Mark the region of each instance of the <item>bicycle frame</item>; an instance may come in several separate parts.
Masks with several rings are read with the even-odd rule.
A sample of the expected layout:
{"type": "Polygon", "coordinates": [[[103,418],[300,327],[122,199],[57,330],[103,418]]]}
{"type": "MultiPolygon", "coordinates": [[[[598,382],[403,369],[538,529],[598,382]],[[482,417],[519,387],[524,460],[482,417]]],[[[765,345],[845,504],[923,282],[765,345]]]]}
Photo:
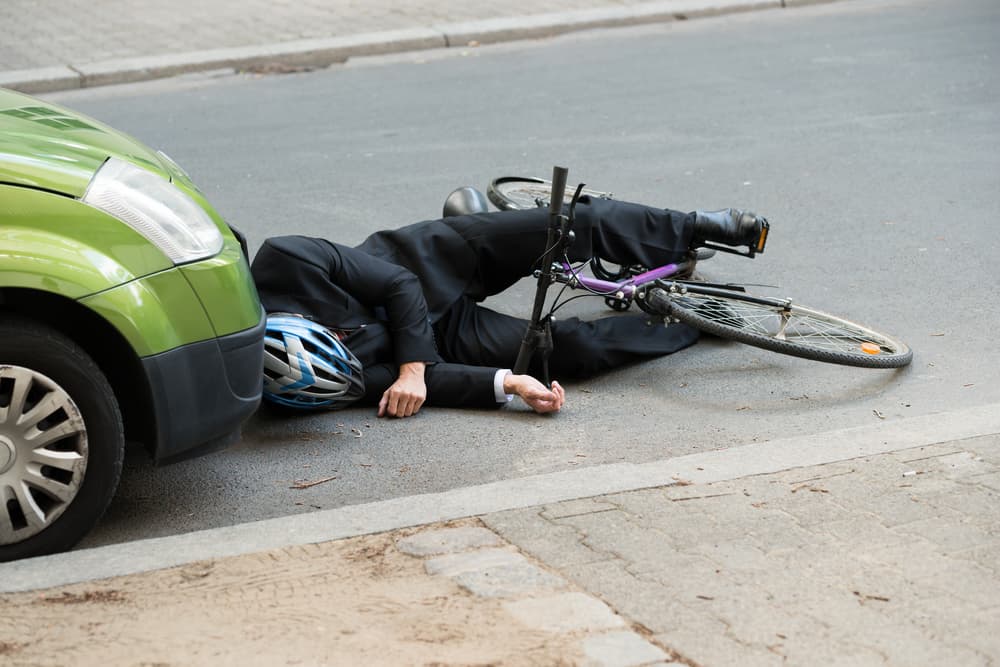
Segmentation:
{"type": "Polygon", "coordinates": [[[561,261],[559,271],[554,274],[554,282],[564,283],[575,289],[579,287],[591,292],[596,296],[603,296],[624,301],[631,301],[642,287],[676,274],[681,268],[680,264],[672,263],[642,272],[628,279],[620,281],[609,281],[581,274],[565,261],[561,261]]]}
{"type": "MultiPolygon", "coordinates": [[[[569,206],[569,215],[563,215],[563,205],[568,169],[556,166],[553,171],[549,216],[550,220],[546,248],[541,260],[541,269],[535,272],[537,283],[533,309],[513,370],[517,374],[525,373],[536,354],[541,354],[543,383],[550,385],[548,359],[553,347],[551,328],[552,314],[559,304],[553,304],[548,313],[543,314],[548,288],[554,283],[562,283],[573,289],[582,289],[595,296],[603,296],[614,309],[623,310],[634,301],[644,310],[651,312],[645,305],[643,288],[675,275],[683,268],[683,264],[673,263],[645,270],[620,281],[607,280],[582,274],[564,259],[566,250],[573,240],[572,226],[575,207],[585,184],[579,184],[569,206]]],[[[739,286],[701,285],[689,289],[708,292],[714,289],[722,291],[745,291],[739,286]]],[[[676,291],[678,283],[658,285],[670,291],[676,291]]],[[[787,308],[787,300],[765,300],[787,308]]],[[[690,288],[685,284],[680,289],[685,290],[690,288]]]]}
{"type": "Polygon", "coordinates": [[[626,305],[634,299],[642,287],[676,274],[681,268],[681,264],[673,263],[645,271],[620,282],[610,281],[581,274],[562,258],[573,239],[572,227],[576,203],[584,187],[582,182],[578,187],[569,207],[569,215],[564,215],[562,209],[568,170],[558,166],[553,169],[552,188],[549,210],[550,220],[546,248],[541,260],[541,269],[535,273],[537,283],[533,310],[513,369],[514,373],[525,373],[533,357],[540,352],[542,356],[542,381],[549,386],[548,358],[553,346],[551,331],[552,310],[543,315],[548,289],[555,282],[566,284],[573,288],[582,288],[595,295],[600,295],[626,305]]]}

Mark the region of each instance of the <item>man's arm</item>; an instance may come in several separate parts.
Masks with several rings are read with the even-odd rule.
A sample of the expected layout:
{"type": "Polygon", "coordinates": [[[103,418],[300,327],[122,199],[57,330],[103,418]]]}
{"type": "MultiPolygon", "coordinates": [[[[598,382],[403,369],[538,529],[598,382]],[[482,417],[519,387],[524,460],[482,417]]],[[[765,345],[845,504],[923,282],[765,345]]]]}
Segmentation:
{"type": "MultiPolygon", "coordinates": [[[[426,405],[434,406],[476,408],[485,409],[502,407],[513,396],[519,396],[529,407],[540,413],[557,411],[565,402],[565,393],[562,387],[554,381],[551,391],[533,377],[525,375],[515,375],[499,369],[443,362],[425,367],[425,376],[427,388],[426,405]],[[494,386],[494,379],[500,374],[499,388],[494,386]]],[[[393,364],[378,364],[365,367],[366,401],[374,405],[396,380],[398,372],[393,364]]]]}

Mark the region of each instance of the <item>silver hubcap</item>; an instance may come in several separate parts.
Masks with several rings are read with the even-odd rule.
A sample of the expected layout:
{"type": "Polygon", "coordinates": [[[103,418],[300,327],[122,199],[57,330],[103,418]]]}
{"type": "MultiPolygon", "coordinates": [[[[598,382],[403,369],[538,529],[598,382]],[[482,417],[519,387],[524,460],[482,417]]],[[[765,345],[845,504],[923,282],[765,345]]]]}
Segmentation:
{"type": "Polygon", "coordinates": [[[4,473],[13,465],[15,453],[13,443],[0,434],[0,474],[4,473]]]}
{"type": "Polygon", "coordinates": [[[55,521],[75,499],[83,480],[88,456],[88,442],[83,418],[71,396],[59,385],[43,374],[24,367],[3,365],[0,369],[0,544],[10,544],[23,541],[41,532],[55,521]]]}

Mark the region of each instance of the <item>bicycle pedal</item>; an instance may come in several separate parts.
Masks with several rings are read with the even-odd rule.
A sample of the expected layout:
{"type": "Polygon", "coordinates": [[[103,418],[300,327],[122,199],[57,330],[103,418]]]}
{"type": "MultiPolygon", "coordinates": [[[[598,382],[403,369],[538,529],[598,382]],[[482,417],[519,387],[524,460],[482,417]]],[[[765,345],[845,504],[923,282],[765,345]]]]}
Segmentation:
{"type": "Polygon", "coordinates": [[[765,219],[761,217],[761,231],[756,242],[751,250],[751,255],[758,253],[763,253],[769,233],[769,222],[765,219]]]}

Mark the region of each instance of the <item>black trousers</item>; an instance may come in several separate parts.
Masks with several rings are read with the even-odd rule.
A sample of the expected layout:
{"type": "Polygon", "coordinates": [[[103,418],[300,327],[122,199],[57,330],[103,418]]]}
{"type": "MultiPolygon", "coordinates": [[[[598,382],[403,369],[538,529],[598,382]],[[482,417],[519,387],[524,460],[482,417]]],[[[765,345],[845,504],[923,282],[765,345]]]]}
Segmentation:
{"type": "MultiPolygon", "coordinates": [[[[477,303],[487,297],[502,292],[522,278],[532,274],[545,247],[549,223],[548,210],[538,209],[494,214],[459,216],[442,221],[464,239],[475,258],[475,274],[461,297],[433,324],[441,356],[449,361],[482,366],[509,367],[514,364],[528,321],[496,312],[477,303]]],[[[584,198],[576,208],[575,241],[568,251],[570,262],[584,261],[595,256],[616,264],[640,264],[651,267],[682,260],[691,242],[694,215],[624,202],[584,198]]],[[[641,360],[667,355],[695,343],[698,332],[682,324],[665,325],[659,320],[640,313],[615,315],[589,321],[577,318],[557,319],[552,327],[554,347],[548,365],[554,378],[580,379],[641,360]]],[[[537,358],[528,372],[537,375],[541,370],[537,358]]],[[[525,303],[526,313],[532,304],[525,303]]]]}

